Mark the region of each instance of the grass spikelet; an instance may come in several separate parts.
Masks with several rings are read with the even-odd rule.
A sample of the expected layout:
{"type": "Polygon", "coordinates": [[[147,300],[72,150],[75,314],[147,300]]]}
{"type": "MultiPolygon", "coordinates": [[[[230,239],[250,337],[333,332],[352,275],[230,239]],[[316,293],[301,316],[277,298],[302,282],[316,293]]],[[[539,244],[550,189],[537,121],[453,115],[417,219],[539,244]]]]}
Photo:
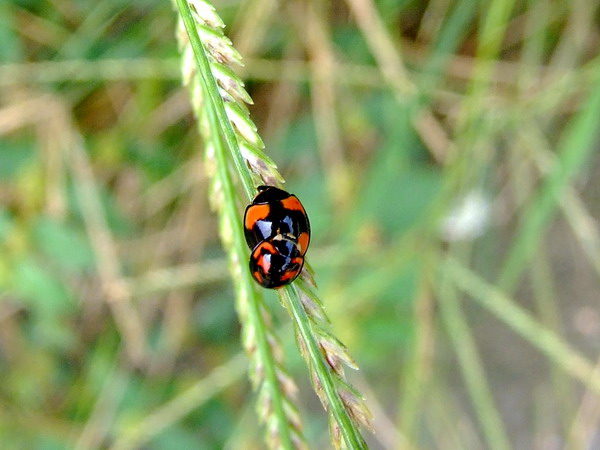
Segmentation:
{"type": "MultiPolygon", "coordinates": [[[[222,32],[222,24],[211,5],[201,0],[176,0],[187,34],[179,33],[183,60],[183,78],[190,90],[194,109],[198,117],[201,132],[207,141],[206,162],[211,181],[211,204],[220,217],[220,236],[229,257],[230,272],[235,282],[238,314],[243,327],[242,342],[251,359],[250,378],[258,394],[258,413],[266,428],[267,441],[272,448],[304,447],[300,418],[293,401],[297,387],[281,365],[281,348],[270,326],[270,316],[246,267],[248,252],[245,246],[240,214],[242,202],[231,175],[233,167],[249,200],[254,196],[258,184],[280,185],[283,181],[275,165],[264,153],[264,145],[245,105],[252,102],[242,83],[230,67],[241,63],[241,57],[222,32]]],[[[307,264],[298,288],[288,286],[279,290],[281,300],[292,316],[299,348],[308,365],[314,388],[329,416],[332,441],[336,447],[367,448],[358,428],[361,424],[370,429],[370,413],[361,395],[346,382],[343,366],[357,368],[343,344],[325,329],[327,319],[319,299],[309,287],[316,285],[307,264]]]]}
{"type": "MultiPolygon", "coordinates": [[[[301,421],[295,404],[296,386],[282,364],[282,351],[278,340],[272,329],[271,318],[263,303],[263,299],[246,270],[247,250],[238,229],[241,219],[238,211],[242,201],[231,178],[215,113],[211,108],[211,102],[206,100],[206,75],[199,72],[197,63],[198,49],[194,49],[194,38],[188,39],[186,33],[178,33],[183,59],[183,79],[190,92],[194,110],[198,118],[200,130],[206,141],[205,157],[207,174],[210,178],[210,194],[211,206],[219,216],[219,232],[224,247],[227,251],[231,276],[236,282],[236,308],[242,324],[242,344],[250,359],[249,375],[254,389],[258,391],[257,409],[260,420],[266,426],[266,442],[273,448],[305,448],[301,421]]],[[[249,99],[242,83],[227,66],[241,62],[239,56],[220,30],[222,23],[210,5],[205,2],[197,0],[189,3],[179,0],[177,4],[188,31],[193,36],[195,30],[205,41],[211,73],[218,87],[218,94],[227,104],[227,116],[234,126],[236,141],[242,141],[250,156],[260,152],[263,144],[248,116],[248,112],[243,103],[249,99]]],[[[261,167],[263,180],[280,179],[273,162],[266,162],[261,167]]]]}
{"type": "Polygon", "coordinates": [[[299,289],[288,287],[282,290],[281,300],[293,317],[298,346],[309,368],[313,387],[325,409],[329,414],[329,421],[331,440],[336,448],[341,448],[343,443],[350,448],[368,448],[358,430],[360,425],[372,431],[372,416],[361,394],[347,382],[344,372],[344,366],[354,369],[358,367],[343,344],[326,329],[326,322],[320,314],[321,309],[312,310],[318,302],[309,302],[310,307],[305,307],[306,301],[296,299],[316,299],[305,284],[299,283],[299,289]]]}

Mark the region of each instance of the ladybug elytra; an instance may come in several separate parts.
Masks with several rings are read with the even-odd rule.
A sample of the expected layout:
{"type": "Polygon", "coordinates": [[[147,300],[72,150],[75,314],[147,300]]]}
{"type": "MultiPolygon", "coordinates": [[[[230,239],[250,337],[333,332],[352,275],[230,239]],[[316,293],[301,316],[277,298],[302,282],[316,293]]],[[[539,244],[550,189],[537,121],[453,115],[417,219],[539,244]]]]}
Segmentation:
{"type": "Polygon", "coordinates": [[[250,263],[250,270],[253,277],[260,285],[266,288],[279,288],[292,282],[301,272],[304,262],[304,257],[310,241],[310,226],[308,218],[303,206],[296,196],[274,186],[258,186],[258,193],[251,204],[246,208],[244,219],[244,228],[246,241],[251,250],[250,263]]]}

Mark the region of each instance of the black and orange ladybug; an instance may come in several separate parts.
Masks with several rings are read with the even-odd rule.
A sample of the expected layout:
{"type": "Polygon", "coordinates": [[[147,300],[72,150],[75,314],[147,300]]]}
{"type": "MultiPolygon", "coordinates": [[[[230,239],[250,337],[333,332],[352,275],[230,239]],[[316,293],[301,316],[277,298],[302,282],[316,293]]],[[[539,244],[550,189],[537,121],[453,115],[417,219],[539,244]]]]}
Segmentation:
{"type": "Polygon", "coordinates": [[[290,283],[301,273],[304,263],[304,258],[301,256],[297,246],[292,242],[288,240],[280,240],[274,239],[270,241],[262,241],[252,251],[249,264],[251,273],[254,279],[262,286],[266,288],[279,288],[290,283]]]}
{"type": "Polygon", "coordinates": [[[258,186],[258,193],[251,204],[246,208],[244,219],[245,238],[251,250],[250,265],[251,274],[258,283],[267,288],[278,288],[290,283],[300,274],[304,263],[304,259],[310,240],[310,225],[305,209],[297,197],[281,189],[271,186],[258,186]]]}

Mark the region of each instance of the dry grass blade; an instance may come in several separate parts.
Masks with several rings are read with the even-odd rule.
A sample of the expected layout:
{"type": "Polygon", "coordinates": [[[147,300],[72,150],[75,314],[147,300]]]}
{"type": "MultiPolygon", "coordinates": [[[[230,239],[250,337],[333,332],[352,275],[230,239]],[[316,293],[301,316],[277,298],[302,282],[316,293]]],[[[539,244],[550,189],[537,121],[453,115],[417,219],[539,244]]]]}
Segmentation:
{"type": "Polygon", "coordinates": [[[151,413],[135,426],[128,430],[112,445],[111,450],[123,450],[139,446],[149,441],[155,436],[171,425],[176,422],[238,380],[242,375],[248,363],[242,354],[238,354],[221,366],[216,367],[205,377],[199,380],[193,385],[174,398],[151,413]]]}
{"type": "MultiPolygon", "coordinates": [[[[417,89],[410,79],[399,53],[386,29],[380,16],[375,8],[374,3],[369,0],[346,0],[373,54],[376,58],[381,71],[386,81],[392,88],[399,102],[415,101],[417,94],[417,89]]],[[[452,143],[440,123],[429,109],[424,108],[415,116],[414,123],[415,128],[435,159],[440,162],[445,162],[451,149],[452,143]]]]}
{"type": "Polygon", "coordinates": [[[590,362],[551,330],[539,323],[525,311],[495,287],[487,283],[474,273],[467,269],[454,259],[450,259],[447,266],[447,270],[454,284],[466,293],[470,294],[472,298],[495,315],[518,333],[532,345],[542,352],[553,362],[567,373],[580,381],[590,390],[600,395],[600,376],[590,362]]]}

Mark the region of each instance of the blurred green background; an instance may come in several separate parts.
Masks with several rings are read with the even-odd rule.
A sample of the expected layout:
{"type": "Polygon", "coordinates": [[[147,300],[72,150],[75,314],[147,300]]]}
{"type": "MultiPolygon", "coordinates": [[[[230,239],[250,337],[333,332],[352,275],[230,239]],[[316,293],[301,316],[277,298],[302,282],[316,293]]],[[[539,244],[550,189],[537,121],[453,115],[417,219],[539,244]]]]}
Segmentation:
{"type": "MultiPolygon", "coordinates": [[[[255,103],[250,110],[273,159],[287,180],[287,189],[301,197],[311,219],[313,238],[309,255],[334,332],[349,348],[362,370],[349,378],[365,395],[375,417],[375,434],[367,436],[371,448],[477,449],[482,448],[580,449],[600,447],[600,378],[594,370],[600,349],[600,238],[597,221],[600,214],[598,138],[600,127],[600,32],[597,0],[395,0],[300,1],[249,0],[214,3],[246,65],[239,70],[255,103]]],[[[218,241],[216,220],[209,210],[201,144],[180,75],[175,34],[176,16],[168,0],[8,0],[0,3],[0,443],[1,449],[124,448],[171,449],[265,448],[239,342],[239,330],[225,258],[218,241]]],[[[326,418],[310,386],[285,313],[272,293],[268,293],[289,367],[300,388],[301,409],[312,448],[328,447],[326,418]]]]}

